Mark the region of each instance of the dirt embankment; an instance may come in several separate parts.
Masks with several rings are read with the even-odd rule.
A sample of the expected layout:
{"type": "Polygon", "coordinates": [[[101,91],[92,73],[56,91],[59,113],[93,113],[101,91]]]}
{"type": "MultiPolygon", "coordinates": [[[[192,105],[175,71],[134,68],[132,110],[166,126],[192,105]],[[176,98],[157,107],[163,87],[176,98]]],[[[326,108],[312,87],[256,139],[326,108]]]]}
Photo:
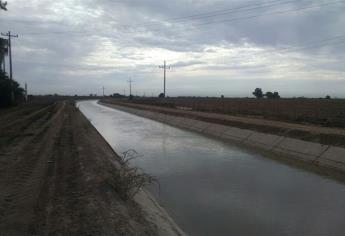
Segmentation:
{"type": "Polygon", "coordinates": [[[100,101],[108,104],[112,104],[126,106],[138,109],[142,109],[161,113],[170,115],[186,117],[199,120],[246,129],[254,130],[259,132],[272,134],[314,142],[326,145],[330,145],[342,147],[345,147],[345,128],[333,128],[314,125],[293,123],[280,121],[276,121],[259,118],[246,117],[242,116],[234,116],[209,112],[191,111],[172,108],[168,108],[150,105],[136,104],[114,99],[103,99],[100,101]]]}
{"type": "MultiPolygon", "coordinates": [[[[124,201],[112,186],[109,177],[117,168],[117,155],[72,103],[73,102],[62,102],[33,104],[6,111],[1,111],[0,118],[0,235],[159,235],[164,229],[159,231],[159,227],[148,219],[146,211],[134,200],[124,201]]],[[[177,228],[166,232],[173,232],[169,235],[180,235],[177,228]]],[[[141,198],[146,199],[145,194],[141,193],[141,198]]],[[[162,222],[170,227],[169,222],[162,222]]]]}

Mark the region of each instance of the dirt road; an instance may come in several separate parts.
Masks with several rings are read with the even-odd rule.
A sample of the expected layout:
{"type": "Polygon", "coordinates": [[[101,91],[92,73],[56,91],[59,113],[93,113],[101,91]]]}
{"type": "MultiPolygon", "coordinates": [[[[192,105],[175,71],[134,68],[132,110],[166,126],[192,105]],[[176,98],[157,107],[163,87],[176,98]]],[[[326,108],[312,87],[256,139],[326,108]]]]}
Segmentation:
{"type": "Polygon", "coordinates": [[[0,235],[157,235],[156,226],[147,221],[142,210],[135,201],[125,201],[120,198],[118,193],[112,188],[109,177],[118,164],[116,160],[117,156],[98,133],[71,102],[60,102],[28,106],[24,108],[12,109],[6,112],[2,111],[0,117],[0,235]]]}

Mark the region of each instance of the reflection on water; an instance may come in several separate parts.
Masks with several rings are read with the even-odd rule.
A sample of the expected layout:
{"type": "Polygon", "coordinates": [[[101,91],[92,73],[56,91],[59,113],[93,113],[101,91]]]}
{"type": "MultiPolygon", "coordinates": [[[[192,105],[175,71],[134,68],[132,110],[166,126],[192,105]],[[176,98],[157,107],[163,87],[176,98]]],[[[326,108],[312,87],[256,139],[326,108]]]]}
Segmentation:
{"type": "Polygon", "coordinates": [[[294,168],[261,156],[255,153],[192,133],[150,120],[98,105],[95,101],[85,101],[78,104],[82,112],[91,120],[93,124],[118,153],[133,149],[144,156],[135,160],[133,164],[158,177],[161,187],[160,193],[156,188],[149,188],[157,199],[167,210],[179,225],[190,235],[344,235],[345,229],[345,188],[342,184],[306,171],[294,168]]]}

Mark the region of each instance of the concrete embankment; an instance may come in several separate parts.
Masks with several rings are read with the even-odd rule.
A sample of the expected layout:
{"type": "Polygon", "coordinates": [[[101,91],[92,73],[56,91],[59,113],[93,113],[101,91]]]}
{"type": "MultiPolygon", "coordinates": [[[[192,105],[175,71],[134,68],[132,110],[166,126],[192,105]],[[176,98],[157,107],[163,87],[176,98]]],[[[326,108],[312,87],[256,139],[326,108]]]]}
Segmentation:
{"type": "Polygon", "coordinates": [[[180,128],[186,129],[217,138],[226,141],[252,148],[290,160],[297,160],[327,170],[331,170],[330,174],[334,173],[343,175],[345,172],[345,148],[339,147],[301,140],[283,136],[258,132],[256,131],[207,122],[190,118],[165,114],[146,110],[131,108],[126,106],[103,103],[102,104],[108,106],[133,114],[168,124],[180,128]]]}

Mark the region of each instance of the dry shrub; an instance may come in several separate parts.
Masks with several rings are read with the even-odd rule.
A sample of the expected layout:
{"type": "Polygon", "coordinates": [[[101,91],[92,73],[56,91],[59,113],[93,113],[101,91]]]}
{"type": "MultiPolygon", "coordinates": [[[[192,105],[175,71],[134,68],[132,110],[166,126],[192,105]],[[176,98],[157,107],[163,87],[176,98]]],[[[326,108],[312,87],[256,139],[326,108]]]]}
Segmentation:
{"type": "Polygon", "coordinates": [[[159,184],[156,178],[148,174],[142,172],[140,168],[130,166],[129,163],[131,160],[138,157],[138,153],[132,149],[123,153],[120,161],[120,166],[117,171],[111,174],[111,179],[110,184],[120,195],[123,200],[129,200],[133,198],[144,186],[156,183],[159,184]]]}

